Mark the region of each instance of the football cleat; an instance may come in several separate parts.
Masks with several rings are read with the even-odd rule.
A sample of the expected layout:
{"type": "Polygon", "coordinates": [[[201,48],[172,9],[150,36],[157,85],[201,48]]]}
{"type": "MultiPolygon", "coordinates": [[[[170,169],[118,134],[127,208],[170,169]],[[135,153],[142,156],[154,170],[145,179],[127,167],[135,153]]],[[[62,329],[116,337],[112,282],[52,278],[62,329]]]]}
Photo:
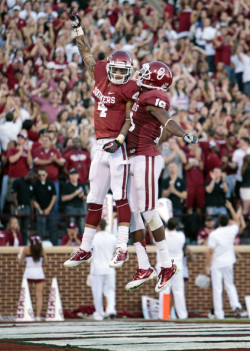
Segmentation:
{"type": "Polygon", "coordinates": [[[119,246],[115,251],[114,255],[111,261],[110,262],[109,267],[114,268],[118,268],[122,266],[124,262],[126,262],[129,258],[129,256],[128,251],[122,251],[122,250],[119,246]]]}
{"type": "Polygon", "coordinates": [[[152,267],[149,268],[145,270],[141,269],[138,268],[136,273],[133,278],[133,280],[128,283],[127,284],[125,287],[126,290],[133,290],[138,288],[148,281],[153,279],[157,278],[157,275],[155,271],[152,267]]]}
{"type": "Polygon", "coordinates": [[[164,268],[162,267],[160,272],[158,276],[158,281],[155,288],[155,291],[158,292],[165,290],[169,285],[170,284],[170,280],[177,270],[177,266],[173,263],[174,261],[173,259],[172,261],[172,267],[166,268],[164,268]]]}
{"type": "Polygon", "coordinates": [[[74,250],[74,251],[71,255],[71,256],[68,260],[64,262],[64,266],[69,268],[74,267],[82,263],[86,262],[90,262],[92,259],[92,253],[91,251],[87,252],[79,248],[79,249],[74,250]]]}

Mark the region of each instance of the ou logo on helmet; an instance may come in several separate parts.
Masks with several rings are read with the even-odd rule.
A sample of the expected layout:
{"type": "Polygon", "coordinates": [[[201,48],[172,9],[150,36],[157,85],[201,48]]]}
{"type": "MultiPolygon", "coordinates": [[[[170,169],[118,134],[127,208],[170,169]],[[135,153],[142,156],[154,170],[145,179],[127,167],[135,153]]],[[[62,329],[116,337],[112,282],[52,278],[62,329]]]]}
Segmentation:
{"type": "Polygon", "coordinates": [[[162,66],[158,71],[157,75],[157,79],[159,80],[163,79],[163,78],[165,75],[165,70],[162,66]]]}

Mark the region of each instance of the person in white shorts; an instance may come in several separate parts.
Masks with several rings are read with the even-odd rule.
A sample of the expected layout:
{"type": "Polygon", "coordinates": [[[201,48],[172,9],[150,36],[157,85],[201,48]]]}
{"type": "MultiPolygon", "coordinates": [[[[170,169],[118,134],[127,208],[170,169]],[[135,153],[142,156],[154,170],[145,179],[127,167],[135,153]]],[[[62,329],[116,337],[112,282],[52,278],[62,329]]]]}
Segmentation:
{"type": "Polygon", "coordinates": [[[36,316],[35,321],[41,321],[41,316],[43,300],[43,288],[45,276],[42,265],[46,263],[47,259],[46,254],[43,248],[41,239],[38,234],[33,234],[30,238],[30,245],[25,246],[20,254],[19,263],[21,264],[24,260],[26,263],[26,268],[25,266],[24,276],[28,281],[30,287],[32,283],[35,285],[36,307],[36,316]]]}
{"type": "Polygon", "coordinates": [[[115,269],[109,267],[109,262],[112,255],[116,246],[116,237],[111,232],[105,231],[106,225],[106,221],[102,218],[97,228],[97,232],[94,238],[93,243],[93,259],[91,262],[90,272],[91,280],[91,285],[92,293],[94,301],[95,309],[93,316],[95,320],[102,320],[109,317],[111,318],[116,315],[116,307],[115,309],[116,301],[115,293],[116,285],[116,273],[115,269]],[[106,309],[104,312],[103,303],[103,295],[107,298],[107,303],[106,309]]]}
{"type": "Polygon", "coordinates": [[[236,287],[234,283],[234,277],[233,266],[236,261],[236,257],[234,247],[234,240],[239,231],[239,221],[233,207],[229,208],[234,220],[230,220],[228,215],[223,214],[219,216],[219,227],[211,232],[208,239],[208,248],[209,248],[206,265],[206,273],[211,275],[212,289],[214,310],[215,318],[220,319],[224,319],[223,300],[223,283],[229,299],[229,303],[235,314],[235,317],[240,317],[240,313],[241,305],[239,301],[236,287]]]}

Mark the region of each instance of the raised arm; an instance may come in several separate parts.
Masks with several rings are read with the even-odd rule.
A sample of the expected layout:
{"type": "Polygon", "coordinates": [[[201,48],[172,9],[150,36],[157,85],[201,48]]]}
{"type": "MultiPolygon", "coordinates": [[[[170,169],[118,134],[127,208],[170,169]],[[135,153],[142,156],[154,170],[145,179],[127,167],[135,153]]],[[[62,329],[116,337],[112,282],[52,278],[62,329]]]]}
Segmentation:
{"type": "Polygon", "coordinates": [[[68,16],[76,36],[76,41],[78,48],[79,51],[87,69],[91,77],[91,78],[95,80],[94,73],[94,68],[96,64],[96,62],[91,52],[90,46],[88,42],[83,29],[81,26],[81,19],[73,7],[68,15],[68,16]]]}

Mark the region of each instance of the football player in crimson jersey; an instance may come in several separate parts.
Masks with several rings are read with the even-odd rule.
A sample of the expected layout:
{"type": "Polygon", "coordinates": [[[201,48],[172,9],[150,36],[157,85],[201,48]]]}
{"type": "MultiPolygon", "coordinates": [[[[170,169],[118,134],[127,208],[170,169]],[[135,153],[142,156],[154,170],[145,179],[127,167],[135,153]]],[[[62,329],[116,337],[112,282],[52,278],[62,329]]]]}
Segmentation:
{"type": "Polygon", "coordinates": [[[127,198],[127,184],[129,164],[128,158],[124,141],[130,124],[129,114],[134,100],[136,100],[140,90],[135,81],[129,80],[133,70],[133,62],[131,56],[127,52],[121,51],[116,51],[112,53],[106,61],[100,61],[96,63],[85,35],[80,23],[81,19],[73,9],[68,16],[75,33],[77,46],[87,69],[90,75],[95,81],[95,83],[92,95],[95,101],[94,112],[94,123],[98,148],[91,163],[89,176],[90,186],[90,191],[87,200],[89,207],[81,246],[73,254],[63,265],[69,267],[77,266],[81,263],[90,261],[92,256],[91,249],[92,242],[102,215],[102,208],[105,196],[111,187],[117,208],[118,218],[118,237],[117,248],[110,263],[110,267],[120,267],[128,258],[127,244],[131,214],[127,198]]]}
{"type": "Polygon", "coordinates": [[[166,242],[163,224],[158,212],[155,208],[158,197],[158,180],[164,163],[161,155],[156,146],[160,138],[164,128],[173,135],[181,137],[188,143],[197,143],[198,139],[194,134],[186,133],[180,125],[170,118],[168,112],[170,104],[169,98],[166,92],[172,82],[172,73],[167,65],[158,61],[153,62],[144,64],[138,74],[137,84],[141,87],[141,93],[132,108],[131,115],[131,126],[127,138],[127,151],[130,158],[129,199],[131,210],[132,212],[130,230],[133,236],[135,249],[137,254],[139,266],[133,280],[126,285],[126,290],[131,290],[137,288],[147,281],[157,277],[156,273],[150,265],[146,251],[143,245],[144,235],[144,227],[142,216],[149,225],[154,237],[161,264],[161,269],[155,289],[156,293],[165,289],[169,283],[170,278],[175,274],[177,267],[170,259],[166,242]]]}

